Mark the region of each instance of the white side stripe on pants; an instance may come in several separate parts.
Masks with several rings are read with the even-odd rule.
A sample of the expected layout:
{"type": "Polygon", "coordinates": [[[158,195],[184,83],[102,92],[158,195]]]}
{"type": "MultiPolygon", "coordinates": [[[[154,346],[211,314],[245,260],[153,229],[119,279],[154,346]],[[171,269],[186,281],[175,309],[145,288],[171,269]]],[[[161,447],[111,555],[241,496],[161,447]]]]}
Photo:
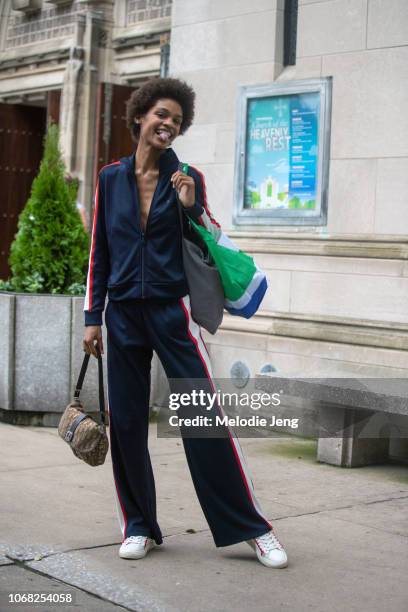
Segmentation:
{"type": "MultiPolygon", "coordinates": [[[[189,294],[180,299],[188,322],[188,331],[191,338],[195,344],[200,357],[206,370],[211,385],[214,393],[217,393],[214,385],[211,365],[208,353],[201,335],[199,325],[193,319],[191,315],[191,308],[189,294]]],[[[250,471],[247,465],[238,439],[234,431],[227,425],[230,441],[248,493],[251,501],[259,515],[265,520],[267,525],[272,529],[272,526],[261,510],[258,500],[256,499],[253,482],[250,471]]],[[[217,405],[222,417],[226,415],[222,407],[217,401],[217,405]]]]}

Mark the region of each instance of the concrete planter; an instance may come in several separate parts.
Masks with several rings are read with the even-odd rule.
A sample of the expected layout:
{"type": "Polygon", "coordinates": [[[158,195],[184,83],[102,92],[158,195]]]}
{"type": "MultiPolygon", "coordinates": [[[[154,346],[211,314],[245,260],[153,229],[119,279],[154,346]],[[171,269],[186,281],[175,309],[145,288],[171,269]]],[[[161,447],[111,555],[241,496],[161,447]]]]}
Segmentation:
{"type": "MultiPolygon", "coordinates": [[[[64,409],[71,399],[84,356],[82,345],[84,327],[83,304],[84,298],[61,295],[37,294],[25,294],[0,291],[0,420],[15,424],[56,426],[64,409]]],[[[97,360],[91,357],[80,399],[90,413],[99,411],[98,397],[97,360]]],[[[165,373],[155,353],[152,364],[150,405],[161,405],[168,394],[165,373]]],[[[106,355],[107,350],[106,327],[102,326],[105,354],[103,358],[106,406],[108,404],[106,355]]]]}
{"type": "MultiPolygon", "coordinates": [[[[24,294],[8,292],[0,292],[0,327],[2,331],[0,337],[0,400],[1,418],[9,423],[57,425],[61,414],[71,399],[84,354],[82,347],[83,327],[83,297],[75,297],[63,295],[33,294],[24,294]]],[[[98,410],[97,389],[97,359],[91,358],[81,397],[87,409],[91,411],[98,410]]],[[[103,327],[104,340],[106,348],[106,331],[103,327]]],[[[106,380],[106,357],[103,362],[106,380]]]]}

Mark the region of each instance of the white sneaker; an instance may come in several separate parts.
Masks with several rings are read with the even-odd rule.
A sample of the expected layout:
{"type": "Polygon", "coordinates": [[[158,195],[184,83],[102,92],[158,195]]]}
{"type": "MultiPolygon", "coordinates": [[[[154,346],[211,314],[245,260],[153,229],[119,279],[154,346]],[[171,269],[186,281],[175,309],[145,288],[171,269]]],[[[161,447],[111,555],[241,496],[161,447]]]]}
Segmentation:
{"type": "Polygon", "coordinates": [[[154,541],[150,538],[146,536],[140,535],[138,536],[131,536],[125,539],[122,544],[119,550],[119,557],[126,559],[140,559],[146,556],[150,549],[154,547],[155,545],[154,541]]]}
{"type": "Polygon", "coordinates": [[[279,541],[273,530],[272,530],[259,537],[246,541],[256,552],[259,561],[264,565],[268,567],[279,568],[285,568],[288,564],[288,559],[285,551],[282,545],[279,541]]]}

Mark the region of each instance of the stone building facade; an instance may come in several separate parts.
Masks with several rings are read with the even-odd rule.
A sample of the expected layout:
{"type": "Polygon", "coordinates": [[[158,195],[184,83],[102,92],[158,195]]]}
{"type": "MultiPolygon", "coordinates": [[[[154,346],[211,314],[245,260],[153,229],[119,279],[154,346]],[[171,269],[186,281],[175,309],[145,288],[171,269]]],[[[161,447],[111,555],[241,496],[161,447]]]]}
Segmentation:
{"type": "MultiPolygon", "coordinates": [[[[227,233],[267,271],[270,288],[258,315],[248,321],[226,315],[221,330],[213,337],[206,337],[217,376],[228,376],[239,361],[252,377],[264,368],[307,376],[406,376],[408,369],[408,171],[408,117],[403,111],[407,90],[408,52],[408,3],[403,0],[298,0],[295,64],[284,65],[285,0],[82,0],[46,2],[1,0],[0,41],[0,103],[2,136],[7,147],[14,147],[13,165],[28,182],[33,179],[33,158],[38,155],[47,115],[57,119],[61,125],[64,154],[68,170],[81,180],[80,198],[91,212],[96,172],[101,165],[128,153],[132,146],[123,122],[124,102],[133,88],[155,74],[178,76],[192,84],[198,96],[195,123],[174,145],[180,158],[197,166],[206,176],[209,205],[227,233]],[[236,101],[238,86],[332,76],[332,102],[328,218],[326,226],[234,226],[232,219],[236,132],[236,101]],[[11,135],[4,132],[21,127],[30,134],[11,135]]],[[[8,209],[3,214],[17,214],[12,172],[8,209]]],[[[9,157],[3,155],[0,172],[3,178],[9,157]]],[[[24,193],[20,193],[20,206],[24,204],[24,193]]]]}
{"type": "Polygon", "coordinates": [[[406,376],[408,365],[408,116],[403,111],[408,93],[408,4],[403,0],[298,0],[296,63],[283,66],[285,0],[254,0],[250,2],[199,0],[174,0],[171,36],[170,72],[191,82],[198,95],[198,110],[194,125],[179,144],[180,156],[201,168],[207,179],[208,199],[219,221],[241,248],[251,253],[267,272],[270,288],[259,315],[249,321],[225,316],[222,331],[208,341],[217,375],[227,376],[237,359],[248,365],[251,375],[271,366],[279,372],[309,376],[406,376]],[[238,86],[323,77],[332,77],[332,103],[328,211],[327,225],[313,227],[233,226],[232,220],[238,86]]]}
{"type": "Polygon", "coordinates": [[[167,73],[172,0],[81,0],[45,2],[38,0],[1,0],[0,53],[0,123],[2,146],[0,169],[5,198],[2,204],[1,255],[0,277],[8,274],[7,258],[9,245],[16,230],[17,217],[27,198],[41,158],[42,142],[48,119],[57,120],[61,129],[61,144],[67,171],[80,180],[79,198],[87,208],[88,220],[92,217],[92,207],[97,171],[103,165],[132,151],[132,143],[124,122],[125,102],[134,88],[150,77],[167,73]]]}

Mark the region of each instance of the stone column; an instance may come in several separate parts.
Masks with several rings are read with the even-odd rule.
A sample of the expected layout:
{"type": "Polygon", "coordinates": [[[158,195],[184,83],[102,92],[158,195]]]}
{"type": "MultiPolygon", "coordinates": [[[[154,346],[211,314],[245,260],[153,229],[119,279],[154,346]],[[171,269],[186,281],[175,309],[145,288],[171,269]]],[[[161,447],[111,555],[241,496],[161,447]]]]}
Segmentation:
{"type": "Polygon", "coordinates": [[[112,27],[113,0],[100,1],[96,0],[84,0],[80,3],[84,10],[78,14],[74,45],[67,63],[63,87],[61,106],[61,146],[68,172],[79,178],[80,184],[78,198],[85,205],[88,218],[91,218],[91,213],[94,194],[93,174],[95,158],[96,132],[96,105],[98,84],[102,79],[104,68],[104,48],[107,36],[112,27]]]}
{"type": "Polygon", "coordinates": [[[8,17],[10,13],[11,9],[11,0],[3,0],[1,8],[1,14],[2,18],[0,20],[0,52],[4,50],[6,46],[6,42],[7,30],[9,21],[8,17]]]}
{"type": "Polygon", "coordinates": [[[84,49],[78,46],[73,46],[70,51],[70,55],[66,65],[63,82],[61,106],[60,126],[61,130],[60,140],[60,144],[66,167],[68,173],[73,173],[75,169],[76,155],[76,148],[78,117],[79,97],[82,74],[84,63],[84,49]]]}

